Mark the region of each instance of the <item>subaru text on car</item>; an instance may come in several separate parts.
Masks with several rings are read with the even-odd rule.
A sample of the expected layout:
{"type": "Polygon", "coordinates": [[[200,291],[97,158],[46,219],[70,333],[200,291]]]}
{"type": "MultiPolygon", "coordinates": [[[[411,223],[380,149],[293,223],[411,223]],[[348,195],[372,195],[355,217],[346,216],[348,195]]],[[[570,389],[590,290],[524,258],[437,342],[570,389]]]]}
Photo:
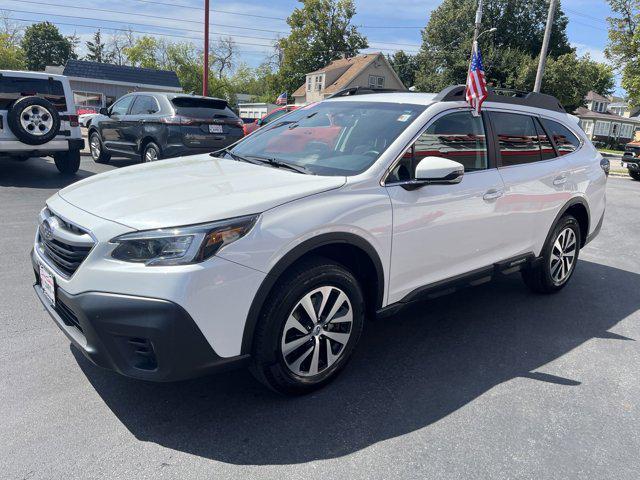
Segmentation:
{"type": "Polygon", "coordinates": [[[452,87],[438,94],[400,93],[341,95],[295,111],[250,135],[231,148],[216,153],[115,170],[80,181],[50,197],[41,213],[32,256],[36,280],[35,291],[51,316],[81,352],[97,364],[135,378],[160,381],[181,379],[246,364],[260,381],[282,393],[304,393],[328,383],[346,365],[369,318],[389,316],[409,303],[520,270],[525,283],[535,292],[553,293],[565,288],[575,269],[580,249],[598,234],[604,216],[606,177],[599,154],[576,123],[553,97],[534,93],[521,97],[491,94],[480,116],[473,116],[464,100],[464,87],[452,87]]]}

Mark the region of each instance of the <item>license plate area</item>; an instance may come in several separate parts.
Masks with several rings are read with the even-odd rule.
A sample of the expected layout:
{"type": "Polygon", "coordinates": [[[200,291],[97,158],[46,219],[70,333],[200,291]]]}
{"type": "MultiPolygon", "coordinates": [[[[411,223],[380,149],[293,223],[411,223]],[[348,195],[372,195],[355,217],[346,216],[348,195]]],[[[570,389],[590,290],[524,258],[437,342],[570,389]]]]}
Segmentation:
{"type": "Polygon", "coordinates": [[[52,306],[55,307],[56,303],[55,288],[56,290],[55,277],[47,268],[40,264],[39,269],[40,284],[44,295],[49,301],[52,306]]]}
{"type": "Polygon", "coordinates": [[[224,133],[223,126],[224,125],[214,124],[209,124],[208,127],[209,133],[217,134],[221,134],[224,133]]]}

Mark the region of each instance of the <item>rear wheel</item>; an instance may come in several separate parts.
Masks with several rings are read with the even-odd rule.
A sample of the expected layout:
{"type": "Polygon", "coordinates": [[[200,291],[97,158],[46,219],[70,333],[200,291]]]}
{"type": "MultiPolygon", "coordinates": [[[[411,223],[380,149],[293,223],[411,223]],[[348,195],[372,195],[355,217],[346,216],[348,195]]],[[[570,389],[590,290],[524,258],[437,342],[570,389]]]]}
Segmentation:
{"type": "Polygon", "coordinates": [[[575,269],[578,259],[581,242],[581,232],[577,221],[572,215],[565,215],[558,222],[543,249],[541,257],[535,265],[522,272],[524,282],[533,291],[539,293],[554,293],[559,291],[567,284],[575,269]]]}
{"type": "Polygon", "coordinates": [[[287,394],[303,394],[321,387],[335,378],[348,361],[357,344],[363,328],[364,318],[364,299],[360,286],[353,274],[341,265],[327,259],[315,258],[302,263],[289,272],[272,291],[256,328],[254,342],[252,371],[256,378],[275,391],[287,394]]]}
{"type": "Polygon", "coordinates": [[[146,163],[149,162],[153,162],[161,159],[162,157],[160,148],[155,142],[150,142],[144,146],[142,157],[142,161],[146,163]]]}
{"type": "Polygon", "coordinates": [[[640,181],[640,171],[629,171],[629,176],[630,174],[631,178],[637,181],[640,181]]]}
{"type": "Polygon", "coordinates": [[[111,160],[111,155],[105,149],[100,136],[97,131],[92,131],[89,137],[89,144],[91,155],[93,159],[96,163],[107,163],[111,160]]]}
{"type": "Polygon", "coordinates": [[[73,151],[61,152],[54,154],[54,161],[57,168],[60,173],[65,174],[73,174],[77,172],[79,168],[80,164],[80,151],[73,151]]]}

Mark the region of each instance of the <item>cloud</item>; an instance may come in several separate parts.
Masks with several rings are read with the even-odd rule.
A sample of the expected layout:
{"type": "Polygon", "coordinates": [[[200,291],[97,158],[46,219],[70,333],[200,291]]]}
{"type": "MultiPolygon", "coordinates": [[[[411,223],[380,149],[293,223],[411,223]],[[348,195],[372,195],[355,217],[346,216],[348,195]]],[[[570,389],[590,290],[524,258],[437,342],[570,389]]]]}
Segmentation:
{"type": "Polygon", "coordinates": [[[597,61],[597,62],[610,63],[606,57],[605,58],[604,49],[599,48],[580,43],[574,43],[570,44],[575,48],[578,55],[581,56],[586,54],[590,55],[591,59],[597,61]]]}

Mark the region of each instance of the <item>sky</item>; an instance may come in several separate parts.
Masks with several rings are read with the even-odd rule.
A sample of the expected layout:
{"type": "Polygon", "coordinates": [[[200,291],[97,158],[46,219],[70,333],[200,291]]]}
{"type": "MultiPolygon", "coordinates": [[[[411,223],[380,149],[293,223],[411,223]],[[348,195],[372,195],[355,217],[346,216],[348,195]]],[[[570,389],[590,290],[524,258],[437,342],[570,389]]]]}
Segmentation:
{"type": "MultiPolygon", "coordinates": [[[[107,39],[112,32],[129,26],[141,34],[150,32],[166,35],[166,40],[202,42],[203,14],[203,0],[116,0],[87,2],[78,0],[0,0],[0,9],[12,17],[15,22],[26,24],[46,20],[56,23],[64,34],[77,34],[84,43],[99,26],[107,39]]],[[[252,66],[260,64],[272,50],[270,46],[275,38],[286,35],[288,28],[285,19],[300,2],[293,0],[246,0],[242,1],[210,0],[212,12],[210,20],[212,38],[232,36],[240,53],[240,61],[252,66]]],[[[417,52],[421,42],[420,30],[426,25],[431,12],[442,0],[355,0],[357,12],[354,22],[368,38],[371,50],[392,53],[400,48],[408,52],[417,52]]],[[[562,0],[561,5],[569,20],[567,31],[569,40],[579,54],[590,53],[594,60],[605,61],[603,52],[607,42],[607,28],[606,17],[611,14],[608,4],[605,0],[562,0]]]]}

